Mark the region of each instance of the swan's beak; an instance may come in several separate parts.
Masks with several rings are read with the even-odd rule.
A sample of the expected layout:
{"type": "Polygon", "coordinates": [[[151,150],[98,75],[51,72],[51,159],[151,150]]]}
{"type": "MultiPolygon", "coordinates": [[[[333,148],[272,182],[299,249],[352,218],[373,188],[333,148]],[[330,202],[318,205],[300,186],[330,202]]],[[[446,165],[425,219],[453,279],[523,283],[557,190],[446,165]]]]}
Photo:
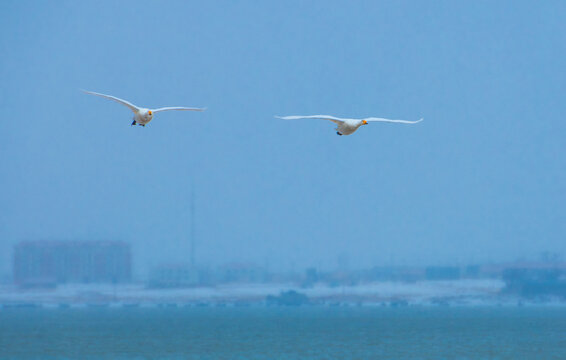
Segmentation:
{"type": "Polygon", "coordinates": [[[369,124],[368,123],[366,120],[362,120],[362,124],[365,125],[369,124]]]}
{"type": "Polygon", "coordinates": [[[152,111],[150,110],[149,109],[148,113],[151,117],[152,114],[152,111]]]}

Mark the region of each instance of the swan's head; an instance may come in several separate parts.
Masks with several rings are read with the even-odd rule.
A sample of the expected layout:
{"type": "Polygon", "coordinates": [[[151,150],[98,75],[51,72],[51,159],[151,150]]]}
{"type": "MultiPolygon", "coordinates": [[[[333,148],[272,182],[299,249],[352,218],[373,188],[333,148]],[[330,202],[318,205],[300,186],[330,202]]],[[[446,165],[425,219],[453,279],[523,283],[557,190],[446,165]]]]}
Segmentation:
{"type": "Polygon", "coordinates": [[[153,112],[151,110],[147,110],[147,113],[146,111],[145,117],[147,120],[151,120],[153,116],[153,112]]]}
{"type": "Polygon", "coordinates": [[[366,120],[362,120],[361,125],[368,125],[368,122],[366,120]]]}

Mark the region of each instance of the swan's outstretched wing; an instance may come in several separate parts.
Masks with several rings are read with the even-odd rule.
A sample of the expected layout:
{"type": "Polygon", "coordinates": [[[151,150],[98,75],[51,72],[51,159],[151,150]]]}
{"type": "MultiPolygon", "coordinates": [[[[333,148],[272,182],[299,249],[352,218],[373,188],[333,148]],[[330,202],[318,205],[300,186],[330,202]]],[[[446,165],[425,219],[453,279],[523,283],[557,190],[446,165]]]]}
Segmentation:
{"type": "Polygon", "coordinates": [[[161,107],[163,108],[153,109],[151,110],[155,113],[163,111],[175,110],[188,111],[203,111],[207,109],[203,108],[198,108],[180,107],[161,107]]]}
{"type": "Polygon", "coordinates": [[[343,122],[351,119],[340,118],[332,116],[326,115],[311,115],[309,116],[282,116],[284,117],[278,116],[274,116],[277,118],[286,120],[305,119],[317,119],[328,120],[333,122],[337,124],[343,123],[343,122]]]}
{"type": "Polygon", "coordinates": [[[131,103],[125,100],[109,95],[83,90],[81,90],[85,93],[98,96],[112,100],[117,102],[129,108],[135,113],[139,112],[139,108],[131,103]]]}
{"type": "Polygon", "coordinates": [[[413,124],[423,121],[423,118],[420,119],[416,121],[400,120],[394,120],[382,118],[369,117],[371,118],[365,118],[361,120],[365,120],[369,122],[382,122],[401,123],[413,124]]]}

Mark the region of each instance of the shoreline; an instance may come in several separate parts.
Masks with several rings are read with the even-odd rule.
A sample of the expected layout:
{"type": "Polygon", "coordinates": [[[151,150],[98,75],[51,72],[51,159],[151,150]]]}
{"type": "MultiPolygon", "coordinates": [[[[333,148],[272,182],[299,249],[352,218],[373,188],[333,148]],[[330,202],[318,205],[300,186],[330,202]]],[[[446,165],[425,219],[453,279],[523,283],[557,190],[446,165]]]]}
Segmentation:
{"type": "Polygon", "coordinates": [[[350,307],[363,306],[403,307],[410,306],[537,306],[541,305],[566,306],[566,299],[551,297],[523,298],[517,295],[503,293],[504,283],[499,280],[479,280],[427,281],[410,283],[396,282],[379,282],[356,285],[331,287],[319,283],[306,289],[291,283],[239,284],[228,284],[211,287],[177,288],[160,289],[148,288],[142,284],[107,285],[103,284],[75,285],[60,285],[54,288],[44,289],[38,288],[24,289],[11,285],[0,286],[0,309],[20,308],[121,307],[211,307],[276,306],[266,302],[267,296],[276,296],[286,291],[295,291],[308,297],[308,306],[350,307]]]}

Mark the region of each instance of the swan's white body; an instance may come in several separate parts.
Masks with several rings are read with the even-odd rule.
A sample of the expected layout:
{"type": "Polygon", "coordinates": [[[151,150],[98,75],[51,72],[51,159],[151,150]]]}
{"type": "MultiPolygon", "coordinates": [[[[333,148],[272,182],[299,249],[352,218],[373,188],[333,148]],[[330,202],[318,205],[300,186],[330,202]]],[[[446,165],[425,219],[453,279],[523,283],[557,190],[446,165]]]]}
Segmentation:
{"type": "Polygon", "coordinates": [[[278,118],[287,120],[304,119],[321,119],[331,121],[337,124],[336,130],[338,135],[349,135],[355,132],[361,125],[366,125],[370,122],[382,122],[399,123],[414,124],[419,122],[424,119],[421,119],[417,121],[399,120],[395,120],[380,118],[371,117],[362,119],[358,119],[340,118],[332,116],[326,115],[311,115],[309,116],[286,116],[282,117],[276,116],[278,118]]]}
{"type": "Polygon", "coordinates": [[[166,107],[154,109],[151,109],[139,107],[125,100],[109,95],[89,91],[81,90],[85,93],[98,96],[115,101],[127,107],[134,113],[132,125],[137,125],[144,126],[152,120],[154,113],[165,111],[174,110],[197,111],[204,111],[204,108],[175,107],[166,107]]]}

